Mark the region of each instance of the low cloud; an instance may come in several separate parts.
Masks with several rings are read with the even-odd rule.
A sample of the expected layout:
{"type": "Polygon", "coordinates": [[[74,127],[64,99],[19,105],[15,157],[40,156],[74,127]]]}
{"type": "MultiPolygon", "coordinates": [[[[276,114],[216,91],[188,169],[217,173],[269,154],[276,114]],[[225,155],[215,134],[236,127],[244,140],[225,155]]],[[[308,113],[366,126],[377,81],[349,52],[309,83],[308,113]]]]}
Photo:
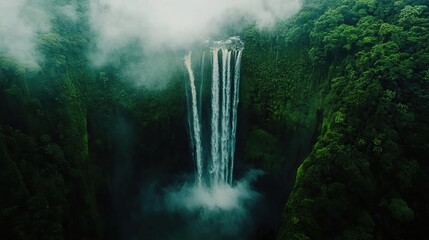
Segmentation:
{"type": "MultiPolygon", "coordinates": [[[[238,31],[247,25],[254,23],[261,28],[268,28],[273,26],[277,21],[288,18],[297,12],[301,5],[301,0],[174,0],[90,0],[90,24],[96,36],[96,47],[89,57],[97,67],[107,63],[117,65],[118,54],[131,44],[140,46],[134,49],[135,52],[141,51],[141,55],[146,55],[140,62],[134,63],[130,69],[139,69],[140,73],[134,71],[128,72],[124,71],[125,77],[134,76],[136,82],[151,86],[164,86],[169,76],[162,76],[161,84],[153,84],[158,81],[145,79],[145,67],[151,65],[152,52],[155,56],[160,52],[168,50],[172,51],[191,48],[192,44],[197,43],[209,38],[225,37],[228,31],[238,31]]],[[[160,69],[169,64],[159,63],[155,68],[160,69]]]]}
{"type": "Polygon", "coordinates": [[[0,1],[0,53],[11,57],[21,63],[31,67],[37,67],[37,63],[43,58],[36,50],[37,40],[37,34],[49,31],[50,27],[48,15],[42,6],[40,1],[18,0],[11,1],[0,1]]]}
{"type": "Polygon", "coordinates": [[[160,47],[178,47],[187,45],[204,38],[221,33],[227,25],[234,25],[243,21],[254,22],[260,27],[271,27],[279,20],[287,18],[297,12],[301,5],[301,0],[181,0],[128,0],[124,1],[116,0],[92,0],[90,17],[93,28],[99,35],[98,45],[101,50],[111,49],[124,44],[131,39],[139,39],[146,45],[153,48],[160,47]]]}
{"type": "Polygon", "coordinates": [[[72,21],[75,22],[79,19],[79,14],[75,6],[71,4],[67,5],[66,5],[59,7],[60,14],[72,21]]]}
{"type": "Polygon", "coordinates": [[[299,10],[302,0],[88,0],[89,7],[79,7],[80,11],[87,9],[85,13],[79,12],[76,1],[70,1],[66,3],[38,0],[14,0],[12,1],[0,1],[0,55],[6,55],[25,65],[35,67],[44,60],[44,56],[38,50],[40,36],[51,31],[51,21],[57,18],[65,18],[75,24],[84,24],[79,20],[87,17],[90,28],[95,37],[91,39],[95,47],[88,55],[94,66],[102,66],[106,64],[110,64],[121,67],[120,72],[124,78],[133,80],[150,88],[163,88],[169,81],[176,69],[171,69],[174,64],[168,61],[160,61],[164,59],[168,59],[178,50],[189,49],[194,44],[204,39],[224,37],[238,31],[248,24],[254,23],[261,28],[269,28],[280,20],[288,18],[299,10]],[[123,61],[124,56],[129,54],[130,49],[139,57],[138,61],[123,61]]]}
{"type": "Polygon", "coordinates": [[[75,5],[71,4],[64,5],[60,3],[51,3],[41,0],[13,0],[7,1],[0,1],[0,55],[10,57],[20,64],[33,69],[39,68],[39,64],[44,60],[45,56],[37,49],[44,34],[51,32],[52,26],[52,21],[58,18],[65,18],[74,23],[78,24],[79,15],[75,5]]]}

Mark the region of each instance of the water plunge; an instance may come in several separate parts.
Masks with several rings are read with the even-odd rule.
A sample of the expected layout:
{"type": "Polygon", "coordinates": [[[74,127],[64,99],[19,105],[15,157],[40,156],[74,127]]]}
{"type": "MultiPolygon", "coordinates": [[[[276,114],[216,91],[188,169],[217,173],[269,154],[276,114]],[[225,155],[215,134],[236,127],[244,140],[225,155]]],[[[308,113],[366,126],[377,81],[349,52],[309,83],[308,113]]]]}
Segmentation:
{"type": "Polygon", "coordinates": [[[214,187],[220,185],[231,185],[233,180],[233,175],[235,148],[237,121],[237,110],[239,98],[240,65],[243,48],[243,44],[238,37],[232,37],[223,41],[208,42],[209,46],[209,51],[203,51],[201,55],[200,73],[198,78],[195,77],[194,70],[192,63],[192,52],[190,52],[184,57],[184,61],[189,77],[188,93],[187,93],[189,105],[189,126],[191,150],[196,164],[196,185],[201,186],[214,187]],[[211,91],[210,104],[205,103],[204,92],[204,88],[209,86],[205,77],[207,71],[211,70],[211,91]],[[205,112],[209,112],[209,121],[205,121],[203,116],[205,112]],[[206,64],[206,53],[210,54],[210,64],[206,64]],[[197,88],[198,81],[200,88],[197,88]]]}
{"type": "MultiPolygon", "coordinates": [[[[252,185],[263,172],[252,169],[246,171],[241,178],[233,179],[234,167],[234,159],[237,124],[237,110],[239,99],[240,73],[240,67],[243,45],[239,38],[235,37],[227,40],[215,42],[209,42],[200,49],[195,49],[184,56],[184,64],[186,71],[186,92],[188,108],[189,141],[195,166],[195,180],[182,173],[170,183],[158,187],[156,182],[149,184],[142,194],[145,198],[143,215],[145,219],[144,232],[151,239],[203,239],[210,240],[223,239],[227,240],[248,239],[254,232],[252,226],[257,220],[255,208],[262,200],[262,195],[252,189],[252,185]]],[[[240,170],[236,170],[236,175],[240,175],[240,170]]]]}

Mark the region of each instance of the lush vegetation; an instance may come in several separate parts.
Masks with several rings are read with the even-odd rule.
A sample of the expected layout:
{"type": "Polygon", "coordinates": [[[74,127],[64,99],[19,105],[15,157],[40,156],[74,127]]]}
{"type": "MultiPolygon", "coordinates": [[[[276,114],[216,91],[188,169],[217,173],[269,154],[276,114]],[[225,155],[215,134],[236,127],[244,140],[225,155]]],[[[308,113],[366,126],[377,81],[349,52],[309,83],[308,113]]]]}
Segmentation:
{"type": "MultiPolygon", "coordinates": [[[[267,69],[253,68],[252,76],[259,78],[254,84],[260,84],[249,99],[261,98],[257,104],[265,104],[258,113],[269,130],[270,122],[283,115],[282,122],[292,127],[297,125],[294,120],[303,125],[312,118],[301,114],[320,111],[322,116],[320,134],[310,153],[298,170],[295,186],[287,202],[283,225],[280,230],[279,239],[417,239],[423,236],[429,215],[427,204],[429,196],[425,182],[429,181],[427,157],[429,153],[429,106],[427,102],[429,95],[428,69],[429,53],[429,14],[428,1],[390,1],[362,0],[312,1],[308,0],[298,15],[277,29],[270,37],[259,36],[251,29],[247,31],[246,39],[256,39],[255,44],[271,46],[276,55],[275,61],[254,58],[254,60],[268,62],[259,64],[267,69]],[[296,96],[297,92],[303,96],[296,96]]],[[[275,130],[270,130],[274,135],[281,136],[275,130]]]]}
{"type": "MultiPolygon", "coordinates": [[[[87,58],[88,49],[92,46],[92,36],[85,18],[75,21],[65,18],[56,11],[52,11],[52,31],[37,35],[37,49],[45,56],[39,70],[23,65],[6,55],[0,53],[0,239],[96,239],[115,238],[119,231],[109,227],[117,222],[109,222],[108,216],[116,214],[111,209],[114,204],[123,205],[119,200],[115,202],[112,198],[130,190],[132,182],[140,183],[142,178],[141,172],[156,161],[160,161],[165,172],[183,168],[181,159],[189,158],[187,149],[177,146],[175,142],[186,142],[186,131],[182,132],[185,122],[183,87],[181,82],[173,82],[162,96],[142,87],[135,87],[133,83],[121,80],[117,70],[118,66],[107,66],[103,69],[93,67],[87,58]],[[127,138],[136,138],[139,145],[127,146],[127,138]],[[124,178],[124,168],[131,168],[126,173],[124,178]],[[125,163],[124,159],[132,159],[125,163]]],[[[59,1],[49,6],[54,8],[71,1],[59,1]]],[[[128,202],[126,207],[134,208],[140,203],[128,202]]],[[[85,9],[85,1],[78,6],[85,9]]],[[[122,216],[117,216],[119,222],[122,216]]]]}
{"type": "MultiPolygon", "coordinates": [[[[278,24],[274,30],[266,31],[250,26],[241,34],[246,46],[243,58],[237,154],[242,163],[264,169],[280,187],[279,200],[283,206],[289,193],[280,228],[273,234],[260,234],[260,239],[271,239],[274,234],[280,239],[421,239],[425,232],[425,225],[429,220],[429,162],[429,8],[429,2],[425,0],[330,0],[305,0],[301,11],[290,20],[278,24]]],[[[27,67],[0,53],[0,239],[113,239],[126,237],[111,227],[121,228],[121,220],[134,218],[131,214],[139,209],[137,185],[157,175],[192,170],[186,135],[186,100],[182,72],[162,92],[147,89],[127,81],[119,74],[121,66],[135,56],[124,56],[120,62],[100,68],[93,67],[86,56],[94,41],[85,18],[74,21],[53,15],[51,32],[38,35],[38,50],[46,56],[38,71],[27,67]]],[[[79,6],[85,11],[85,0],[79,6]]]]}
{"type": "MultiPolygon", "coordinates": [[[[249,27],[243,34],[246,44],[246,53],[244,61],[243,111],[250,115],[250,125],[246,131],[244,154],[252,163],[274,174],[292,175],[295,170],[293,162],[305,160],[297,170],[296,183],[287,202],[282,225],[278,235],[278,239],[420,239],[424,234],[429,215],[427,204],[429,196],[425,182],[429,181],[427,157],[429,153],[428,83],[429,39],[429,10],[428,1],[382,1],[370,0],[352,1],[346,0],[326,1],[304,0],[303,10],[291,20],[278,25],[274,32],[261,32],[249,27]],[[261,140],[268,145],[260,145],[261,140]],[[311,151],[305,149],[309,144],[311,151]]],[[[286,179],[285,188],[289,185],[286,179]]]]}

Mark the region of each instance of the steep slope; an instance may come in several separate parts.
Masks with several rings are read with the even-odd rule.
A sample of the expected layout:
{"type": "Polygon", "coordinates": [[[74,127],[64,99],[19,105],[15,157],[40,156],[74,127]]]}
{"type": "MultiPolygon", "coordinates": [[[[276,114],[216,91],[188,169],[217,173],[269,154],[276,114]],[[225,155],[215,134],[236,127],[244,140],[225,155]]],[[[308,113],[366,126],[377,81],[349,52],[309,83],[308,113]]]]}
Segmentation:
{"type": "MultiPolygon", "coordinates": [[[[290,129],[315,120],[314,115],[322,117],[321,131],[310,153],[298,170],[295,187],[288,200],[278,239],[358,239],[389,238],[394,239],[417,238],[424,233],[424,223],[428,218],[426,204],[428,200],[427,187],[423,184],[428,178],[426,157],[428,153],[428,73],[428,1],[331,1],[327,2],[307,1],[302,10],[293,20],[278,28],[272,36],[251,30],[246,33],[247,46],[254,49],[249,52],[245,61],[249,64],[246,72],[250,86],[246,96],[249,102],[243,104],[253,110],[258,129],[250,132],[246,144],[251,144],[253,138],[264,139],[262,144],[256,140],[247,150],[248,157],[272,173],[289,174],[284,168],[275,166],[285,166],[291,161],[301,161],[296,156],[288,160],[282,156],[292,154],[285,143],[279,140],[288,130],[271,128],[284,124],[290,129]],[[289,117],[301,113],[302,118],[295,122],[288,118],[273,121],[279,113],[289,117]],[[294,94],[307,92],[306,84],[313,87],[301,99],[294,94]],[[298,108],[302,100],[308,105],[303,108],[298,108]]],[[[287,141],[294,142],[293,134],[288,136],[287,141]]]]}

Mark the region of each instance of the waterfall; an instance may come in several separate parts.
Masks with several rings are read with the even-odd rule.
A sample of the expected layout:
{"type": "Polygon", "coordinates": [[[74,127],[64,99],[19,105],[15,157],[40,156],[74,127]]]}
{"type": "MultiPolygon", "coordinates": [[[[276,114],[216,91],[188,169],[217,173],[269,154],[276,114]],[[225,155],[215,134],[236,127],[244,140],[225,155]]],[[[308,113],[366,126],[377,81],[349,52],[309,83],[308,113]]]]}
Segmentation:
{"type": "Polygon", "coordinates": [[[197,105],[197,94],[195,84],[195,78],[192,70],[191,59],[191,52],[185,56],[184,61],[186,67],[188,72],[190,81],[191,97],[192,106],[191,123],[191,128],[192,128],[191,132],[192,138],[191,142],[196,145],[192,147],[195,149],[195,154],[197,170],[197,183],[199,186],[202,182],[202,156],[201,133],[201,128],[199,115],[197,105]]]}
{"type": "Polygon", "coordinates": [[[210,42],[209,52],[203,51],[201,55],[200,68],[200,75],[195,78],[193,70],[191,52],[185,56],[184,61],[189,77],[188,98],[189,104],[188,104],[191,147],[196,165],[196,181],[198,185],[214,186],[224,184],[232,185],[235,150],[235,146],[237,125],[237,111],[239,99],[239,89],[241,57],[243,49],[243,44],[238,37],[233,37],[223,41],[210,42]],[[203,87],[210,88],[210,96],[204,98],[203,87]],[[205,76],[210,71],[211,79],[211,85],[205,76]],[[210,64],[206,64],[206,55],[210,55],[210,64]],[[196,81],[200,84],[199,93],[196,87],[196,81]]]}
{"type": "MultiPolygon", "coordinates": [[[[234,84],[234,88],[232,108],[232,123],[230,147],[230,158],[234,160],[235,147],[236,140],[237,118],[237,111],[239,99],[239,90],[240,72],[240,68],[242,51],[237,51],[239,52],[235,52],[235,63],[234,84]]],[[[232,181],[232,176],[234,164],[234,161],[231,161],[230,164],[231,164],[230,169],[229,178],[228,180],[231,185],[232,181]]]]}
{"type": "Polygon", "coordinates": [[[219,161],[219,108],[220,110],[219,103],[219,74],[218,53],[219,49],[216,48],[212,50],[213,61],[212,74],[212,96],[211,105],[212,109],[211,126],[211,154],[212,164],[210,172],[211,178],[215,185],[218,181],[219,165],[218,159],[219,161]]]}
{"type": "Polygon", "coordinates": [[[222,161],[221,170],[221,178],[222,182],[228,181],[230,171],[228,170],[230,165],[229,162],[231,162],[230,143],[232,141],[231,134],[232,134],[230,130],[231,128],[230,116],[232,107],[231,106],[231,58],[232,52],[225,49],[222,51],[223,61],[223,97],[222,101],[223,113],[221,125],[222,126],[221,149],[221,163],[222,161]]]}

